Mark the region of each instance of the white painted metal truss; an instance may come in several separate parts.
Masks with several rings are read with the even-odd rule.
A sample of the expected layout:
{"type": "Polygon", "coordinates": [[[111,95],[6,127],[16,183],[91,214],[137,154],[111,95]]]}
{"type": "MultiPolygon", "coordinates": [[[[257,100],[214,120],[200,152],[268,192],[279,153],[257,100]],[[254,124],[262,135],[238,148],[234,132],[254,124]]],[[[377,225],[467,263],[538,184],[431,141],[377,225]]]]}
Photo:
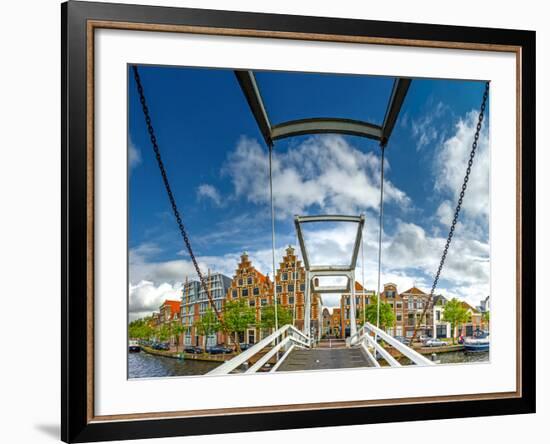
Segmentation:
{"type": "Polygon", "coordinates": [[[435,365],[435,363],[408,346],[399,341],[379,328],[369,323],[365,323],[355,334],[350,336],[347,340],[347,346],[361,346],[366,353],[368,358],[375,366],[380,367],[372,352],[378,352],[387,363],[393,367],[402,366],[386,349],[379,344],[375,337],[378,337],[397,350],[403,355],[409,359],[416,365],[435,365]]]}
{"type": "Polygon", "coordinates": [[[356,311],[355,288],[355,270],[359,251],[362,240],[362,236],[365,218],[362,214],[358,216],[337,215],[295,216],[295,226],[304,264],[305,272],[305,282],[304,303],[305,307],[304,314],[304,334],[309,337],[311,336],[311,296],[312,290],[317,293],[350,293],[351,297],[350,304],[350,332],[352,335],[356,333],[356,311]],[[320,265],[312,265],[308,252],[309,250],[303,234],[302,225],[310,223],[326,223],[329,222],[344,222],[357,224],[357,228],[350,263],[343,265],[326,264],[320,265]],[[319,286],[314,284],[317,277],[347,277],[347,282],[346,286],[319,286]]]}
{"type": "Polygon", "coordinates": [[[225,375],[230,373],[242,365],[251,360],[254,356],[273,344],[276,344],[253,365],[244,372],[246,373],[255,373],[274,356],[280,351],[285,351],[285,353],[277,363],[270,371],[275,371],[283,360],[286,358],[294,347],[310,348],[312,342],[306,335],[288,323],[256,344],[218,367],[210,371],[207,375],[225,375]]]}

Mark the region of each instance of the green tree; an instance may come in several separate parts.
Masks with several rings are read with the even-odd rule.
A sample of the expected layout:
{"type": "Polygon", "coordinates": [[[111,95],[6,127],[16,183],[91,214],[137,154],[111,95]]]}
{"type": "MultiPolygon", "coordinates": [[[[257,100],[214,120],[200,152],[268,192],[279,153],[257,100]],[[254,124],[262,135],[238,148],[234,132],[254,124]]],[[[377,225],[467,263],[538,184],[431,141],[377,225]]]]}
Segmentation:
{"type": "Polygon", "coordinates": [[[456,326],[468,321],[469,315],[468,310],[463,306],[462,302],[455,298],[453,298],[445,304],[443,315],[443,321],[451,323],[451,332],[453,344],[455,344],[455,330],[456,326]]]}
{"type": "Polygon", "coordinates": [[[249,307],[247,299],[240,299],[233,301],[226,301],[223,312],[224,314],[224,323],[228,333],[233,335],[236,346],[238,352],[241,352],[239,341],[239,333],[244,333],[248,326],[255,324],[255,309],[250,307],[249,307]]]}
{"type": "MultiPolygon", "coordinates": [[[[270,305],[262,307],[261,312],[261,323],[260,321],[261,328],[268,329],[274,329],[276,325],[275,324],[275,305],[270,305]]],[[[287,324],[292,324],[293,319],[293,315],[292,311],[288,308],[277,304],[277,323],[279,328],[287,324]]]]}
{"type": "Polygon", "coordinates": [[[157,332],[157,334],[159,341],[164,342],[169,339],[169,338],[171,334],[170,327],[166,324],[162,324],[159,328],[157,332]]]}
{"type": "Polygon", "coordinates": [[[212,334],[216,333],[221,330],[221,325],[216,315],[211,307],[209,307],[204,314],[198,321],[195,325],[197,330],[199,334],[205,337],[203,346],[206,347],[206,337],[212,334]]]}
{"type": "Polygon", "coordinates": [[[176,353],[178,352],[180,337],[186,330],[186,329],[180,321],[177,320],[172,322],[171,328],[171,332],[175,339],[176,347],[176,353]]]}
{"type": "MultiPolygon", "coordinates": [[[[381,329],[389,328],[394,326],[395,322],[395,315],[393,309],[390,304],[385,302],[380,302],[380,312],[379,325],[381,329]]],[[[377,302],[378,300],[376,296],[372,296],[370,299],[370,303],[366,306],[365,315],[367,322],[376,326],[377,322],[377,302]]]]}
{"type": "Polygon", "coordinates": [[[488,326],[489,326],[490,320],[490,313],[491,312],[487,311],[482,314],[482,319],[483,323],[484,323],[488,326]]]}
{"type": "Polygon", "coordinates": [[[128,327],[128,334],[129,338],[134,339],[150,339],[154,332],[154,329],[150,325],[150,317],[138,319],[131,322],[128,327]]]}

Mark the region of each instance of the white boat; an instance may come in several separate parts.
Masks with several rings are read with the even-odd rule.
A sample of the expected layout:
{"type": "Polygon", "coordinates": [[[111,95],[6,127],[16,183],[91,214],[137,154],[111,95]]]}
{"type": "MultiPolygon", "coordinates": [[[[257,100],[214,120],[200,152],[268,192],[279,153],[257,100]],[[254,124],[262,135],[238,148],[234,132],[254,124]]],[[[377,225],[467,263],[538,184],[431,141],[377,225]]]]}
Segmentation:
{"type": "Polygon", "coordinates": [[[464,342],[465,351],[472,352],[488,351],[490,347],[489,333],[478,329],[474,332],[473,336],[466,338],[464,342]]]}

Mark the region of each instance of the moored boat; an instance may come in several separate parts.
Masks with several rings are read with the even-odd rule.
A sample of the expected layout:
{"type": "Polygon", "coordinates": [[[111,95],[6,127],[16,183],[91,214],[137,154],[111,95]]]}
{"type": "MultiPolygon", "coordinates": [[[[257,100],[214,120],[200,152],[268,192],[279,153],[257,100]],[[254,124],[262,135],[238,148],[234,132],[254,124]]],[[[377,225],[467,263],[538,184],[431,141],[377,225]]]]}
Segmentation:
{"type": "Polygon", "coordinates": [[[131,353],[136,353],[141,351],[141,347],[138,341],[132,340],[130,340],[129,343],[129,347],[128,351],[131,353]]]}
{"type": "Polygon", "coordinates": [[[465,351],[470,352],[475,352],[488,351],[490,346],[489,333],[481,330],[476,330],[472,337],[465,338],[464,343],[465,351]]]}

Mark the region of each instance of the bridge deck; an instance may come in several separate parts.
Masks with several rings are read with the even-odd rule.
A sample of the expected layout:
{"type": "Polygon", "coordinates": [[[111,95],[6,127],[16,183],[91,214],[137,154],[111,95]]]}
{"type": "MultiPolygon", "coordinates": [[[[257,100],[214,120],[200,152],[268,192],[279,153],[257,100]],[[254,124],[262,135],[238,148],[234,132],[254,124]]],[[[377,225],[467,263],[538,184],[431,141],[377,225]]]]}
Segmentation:
{"type": "Polygon", "coordinates": [[[328,369],[342,369],[347,368],[370,367],[369,363],[361,350],[356,348],[316,348],[312,349],[294,349],[276,371],[298,371],[328,369]]]}

